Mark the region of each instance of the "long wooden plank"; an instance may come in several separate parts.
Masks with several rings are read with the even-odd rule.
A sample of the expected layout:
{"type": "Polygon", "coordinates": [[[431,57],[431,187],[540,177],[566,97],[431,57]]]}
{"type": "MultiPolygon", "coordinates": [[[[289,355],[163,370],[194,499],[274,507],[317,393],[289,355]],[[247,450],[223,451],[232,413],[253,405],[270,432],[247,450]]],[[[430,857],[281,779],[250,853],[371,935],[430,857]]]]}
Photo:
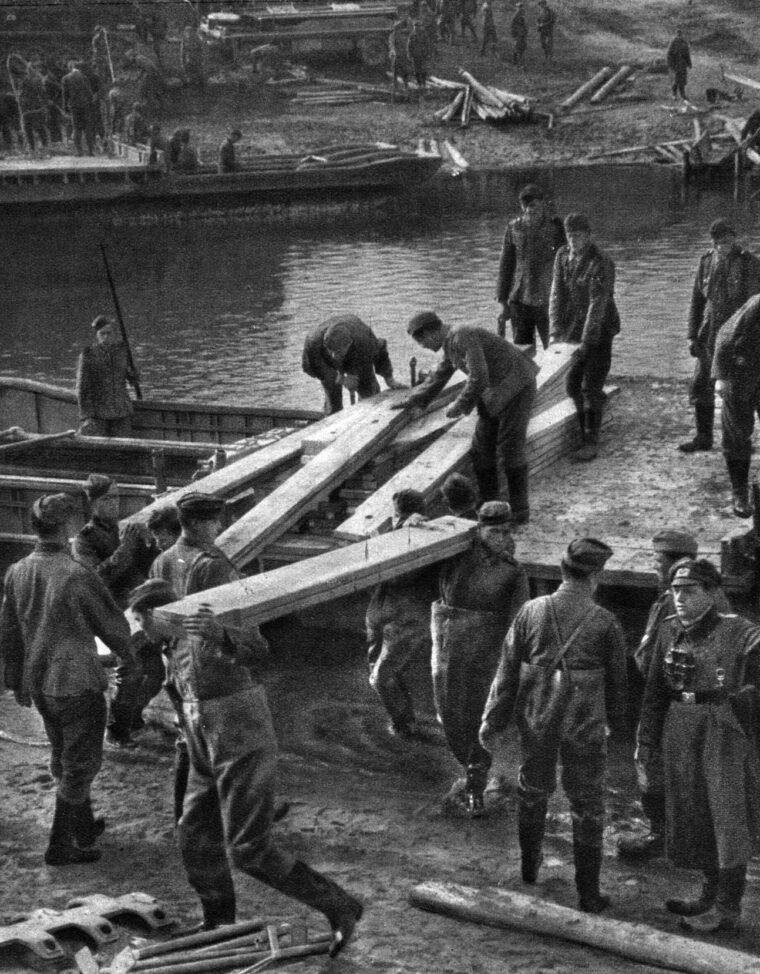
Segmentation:
{"type": "MultiPolygon", "coordinates": [[[[411,487],[428,495],[443,483],[446,477],[464,463],[468,454],[478,415],[473,413],[459,420],[411,463],[393,476],[336,529],[336,538],[347,540],[355,540],[387,529],[392,515],[392,497],[396,491],[411,487]]],[[[536,400],[540,404],[550,402],[561,388],[564,392],[564,379],[575,346],[557,343],[546,350],[537,380],[539,387],[536,400]]],[[[544,414],[557,407],[552,406],[537,414],[545,419],[536,424],[535,414],[528,432],[528,441],[539,436],[547,418],[544,414]]],[[[554,421],[552,413],[548,418],[549,426],[554,421]]]]}
{"type": "Polygon", "coordinates": [[[461,920],[557,938],[586,945],[645,964],[689,974],[760,974],[760,959],[742,952],[679,936],[670,931],[659,930],[647,925],[587,914],[540,898],[497,888],[474,888],[452,883],[429,882],[413,887],[409,901],[415,906],[461,920]]]}
{"type": "Polygon", "coordinates": [[[310,606],[368,588],[382,581],[453,556],[467,549],[475,529],[474,522],[452,517],[443,517],[421,526],[394,532],[331,551],[321,555],[197,594],[158,610],[163,618],[177,624],[196,611],[200,603],[208,603],[222,622],[230,625],[257,624],[299,611],[310,606]]]}
{"type": "Polygon", "coordinates": [[[350,410],[352,421],[350,429],[336,438],[335,442],[318,454],[218,537],[217,544],[236,565],[242,567],[299,520],[303,514],[316,505],[385,446],[410,419],[409,410],[393,409],[394,405],[404,401],[409,394],[405,389],[385,392],[363,403],[364,411],[350,410]]]}

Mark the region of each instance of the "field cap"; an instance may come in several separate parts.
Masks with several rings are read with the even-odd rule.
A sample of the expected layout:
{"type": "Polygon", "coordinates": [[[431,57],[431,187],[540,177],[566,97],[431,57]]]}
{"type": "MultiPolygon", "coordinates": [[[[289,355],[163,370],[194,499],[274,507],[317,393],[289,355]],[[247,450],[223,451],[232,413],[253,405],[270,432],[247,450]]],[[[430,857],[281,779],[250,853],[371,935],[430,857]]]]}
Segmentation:
{"type": "Polygon", "coordinates": [[[709,232],[713,240],[716,240],[724,238],[728,236],[736,236],[736,231],[729,221],[724,218],[717,218],[710,226],[709,232]]]}
{"type": "Polygon", "coordinates": [[[698,547],[696,539],[689,533],[680,529],[675,528],[671,529],[664,529],[656,533],[652,539],[652,546],[654,551],[674,555],[688,556],[693,559],[697,557],[698,547]]]}
{"type": "Polygon", "coordinates": [[[102,314],[95,317],[92,322],[91,327],[96,333],[102,328],[112,323],[112,320],[107,316],[102,314]]]}
{"type": "Polygon", "coordinates": [[[432,311],[425,311],[415,314],[409,321],[407,327],[407,332],[412,337],[420,331],[427,329],[436,329],[442,327],[442,322],[438,315],[432,311]]]}
{"type": "Polygon", "coordinates": [[[176,503],[179,513],[189,517],[205,519],[212,519],[221,514],[225,506],[225,500],[215,495],[196,492],[190,492],[179,499],[176,503]]]}
{"type": "Polygon", "coordinates": [[[84,484],[84,491],[89,501],[92,502],[105,495],[116,486],[113,480],[106,475],[97,473],[92,473],[87,478],[84,484]]]}
{"type": "Polygon", "coordinates": [[[671,587],[682,587],[700,585],[708,589],[718,588],[722,582],[721,574],[713,564],[705,559],[683,559],[675,564],[670,572],[670,581],[671,587]]]}
{"type": "Polygon", "coordinates": [[[508,502],[500,501],[489,501],[482,504],[478,512],[478,522],[482,525],[487,526],[503,524],[511,522],[512,512],[511,507],[508,502]]]}
{"type": "Polygon", "coordinates": [[[72,495],[65,493],[45,494],[32,504],[32,516],[42,525],[53,528],[62,526],[76,512],[76,504],[72,495]]]}
{"type": "Polygon", "coordinates": [[[170,583],[163,579],[153,578],[146,581],[131,591],[128,602],[128,607],[135,611],[141,611],[169,603],[178,600],[170,583]]]}
{"type": "Polygon", "coordinates": [[[564,225],[566,232],[582,232],[591,233],[591,228],[590,223],[587,216],[582,213],[572,213],[567,215],[564,221],[564,225]]]}
{"type": "Polygon", "coordinates": [[[612,549],[604,543],[594,538],[585,537],[572,540],[561,560],[564,565],[578,572],[590,574],[600,571],[612,554],[612,549]]]}
{"type": "Polygon", "coordinates": [[[537,184],[528,184],[520,190],[518,198],[521,203],[528,203],[535,200],[543,200],[545,197],[544,191],[537,184]]]}

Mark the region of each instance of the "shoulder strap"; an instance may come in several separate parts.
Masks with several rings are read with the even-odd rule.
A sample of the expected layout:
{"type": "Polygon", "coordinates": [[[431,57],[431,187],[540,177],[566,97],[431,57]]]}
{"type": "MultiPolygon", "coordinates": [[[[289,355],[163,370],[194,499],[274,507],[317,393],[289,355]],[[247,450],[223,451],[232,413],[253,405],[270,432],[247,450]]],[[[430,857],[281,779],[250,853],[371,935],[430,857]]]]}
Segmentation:
{"type": "Polygon", "coordinates": [[[551,672],[560,665],[571,646],[577,639],[579,635],[590,621],[597,616],[599,610],[598,606],[594,605],[589,613],[584,616],[565,642],[563,644],[560,632],[554,603],[551,599],[549,600],[551,619],[556,641],[560,648],[544,667],[547,671],[551,672]]]}

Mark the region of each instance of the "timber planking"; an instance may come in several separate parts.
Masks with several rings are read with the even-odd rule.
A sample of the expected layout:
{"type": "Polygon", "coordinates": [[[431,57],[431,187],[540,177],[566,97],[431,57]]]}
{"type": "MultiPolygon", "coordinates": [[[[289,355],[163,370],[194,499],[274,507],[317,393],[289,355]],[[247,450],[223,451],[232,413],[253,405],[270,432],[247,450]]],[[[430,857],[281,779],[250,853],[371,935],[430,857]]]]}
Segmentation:
{"type": "Polygon", "coordinates": [[[221,623],[232,626],[258,624],[371,587],[381,582],[458,554],[470,546],[476,526],[474,522],[447,516],[417,527],[404,529],[321,554],[302,562],[298,562],[194,595],[157,610],[158,614],[172,623],[180,624],[203,603],[210,605],[221,623]]]}

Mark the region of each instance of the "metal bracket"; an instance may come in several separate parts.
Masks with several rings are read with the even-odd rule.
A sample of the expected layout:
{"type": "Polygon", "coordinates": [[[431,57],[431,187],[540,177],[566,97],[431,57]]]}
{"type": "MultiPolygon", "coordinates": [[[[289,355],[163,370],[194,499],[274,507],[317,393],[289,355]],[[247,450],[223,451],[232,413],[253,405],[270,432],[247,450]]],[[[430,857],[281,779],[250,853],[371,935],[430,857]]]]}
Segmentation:
{"type": "Polygon", "coordinates": [[[67,929],[76,930],[89,938],[98,946],[118,940],[118,933],[107,919],[87,909],[82,908],[59,911],[41,908],[26,916],[17,923],[0,928],[0,951],[11,946],[22,946],[46,961],[64,959],[66,955],[62,947],[52,935],[67,929]]]}
{"type": "Polygon", "coordinates": [[[92,912],[104,917],[111,919],[123,916],[132,916],[143,922],[151,930],[161,929],[172,925],[174,921],[170,918],[154,896],[141,892],[132,892],[116,897],[110,897],[103,894],[93,894],[70,900],[67,904],[67,908],[83,907],[92,912]]]}

